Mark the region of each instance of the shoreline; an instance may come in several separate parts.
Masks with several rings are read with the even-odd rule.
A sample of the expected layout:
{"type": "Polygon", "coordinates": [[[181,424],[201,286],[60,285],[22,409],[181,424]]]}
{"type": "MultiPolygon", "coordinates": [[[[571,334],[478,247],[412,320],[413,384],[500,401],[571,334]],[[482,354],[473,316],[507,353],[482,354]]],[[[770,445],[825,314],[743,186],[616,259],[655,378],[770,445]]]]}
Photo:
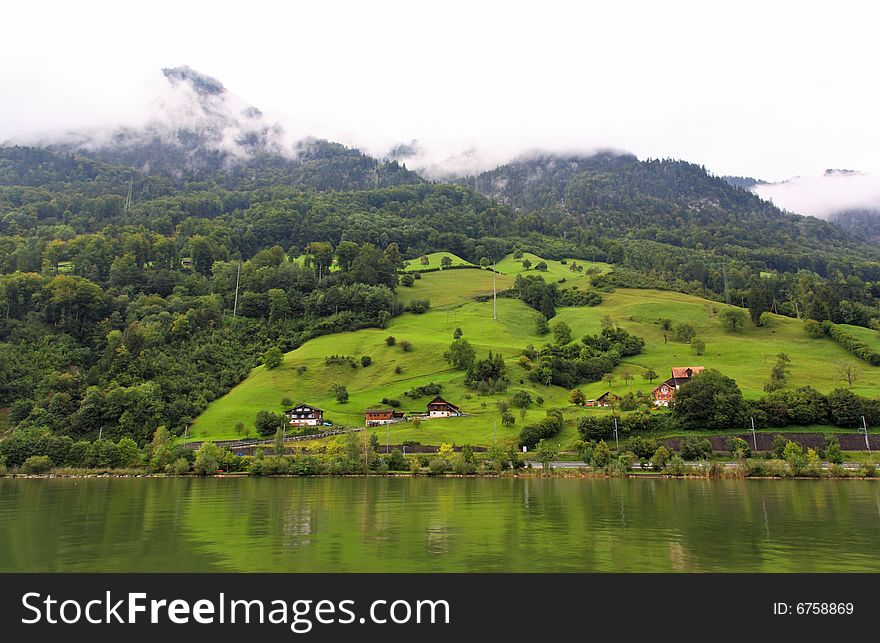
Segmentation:
{"type": "Polygon", "coordinates": [[[76,480],[83,479],[266,479],[283,478],[287,479],[328,478],[370,478],[374,479],[391,478],[456,479],[503,479],[534,478],[607,479],[654,479],[677,480],[687,479],[718,480],[875,480],[880,481],[880,476],[852,475],[791,475],[787,476],[708,475],[704,472],[677,475],[660,471],[639,473],[631,472],[617,475],[570,468],[561,468],[548,471],[485,473],[463,474],[448,473],[428,475],[423,473],[395,472],[376,474],[326,474],[300,475],[287,473],[283,474],[253,476],[245,472],[225,472],[212,475],[149,473],[126,473],[110,471],[29,474],[25,473],[10,473],[0,474],[0,479],[35,480],[64,479],[76,480]]]}

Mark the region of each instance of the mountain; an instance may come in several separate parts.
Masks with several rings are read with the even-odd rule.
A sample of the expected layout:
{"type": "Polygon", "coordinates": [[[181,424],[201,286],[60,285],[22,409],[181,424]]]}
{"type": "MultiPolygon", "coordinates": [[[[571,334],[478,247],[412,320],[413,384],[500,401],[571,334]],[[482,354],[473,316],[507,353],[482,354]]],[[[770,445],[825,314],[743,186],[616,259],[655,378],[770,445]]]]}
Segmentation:
{"type": "Polygon", "coordinates": [[[591,156],[541,154],[524,157],[480,175],[463,179],[463,183],[522,212],[540,212],[563,226],[585,226],[607,234],[656,241],[677,246],[712,249],[733,256],[740,254],[737,248],[785,251],[795,247],[823,252],[837,248],[869,257],[876,257],[876,252],[835,224],[784,212],[740,185],[733,185],[730,180],[709,174],[703,166],[676,160],[639,160],[634,155],[612,152],[602,152],[591,156]]]}
{"type": "Polygon", "coordinates": [[[768,182],[750,177],[737,176],[724,175],[721,178],[734,187],[750,190],[759,185],[766,185],[768,182]]]}
{"type": "Polygon", "coordinates": [[[109,132],[75,132],[62,142],[51,142],[49,146],[61,153],[82,155],[111,164],[133,167],[145,174],[164,176],[177,182],[212,180],[224,186],[268,185],[280,182],[321,190],[352,190],[423,182],[421,178],[396,161],[382,161],[368,156],[356,149],[316,138],[292,140],[281,124],[266,117],[261,110],[230,93],[219,80],[186,66],[162,69],[167,84],[166,91],[155,104],[151,118],[140,127],[121,127],[109,132]]]}
{"type": "Polygon", "coordinates": [[[868,209],[852,209],[837,212],[831,215],[830,220],[853,235],[863,240],[876,244],[880,244],[880,210],[868,209]]]}

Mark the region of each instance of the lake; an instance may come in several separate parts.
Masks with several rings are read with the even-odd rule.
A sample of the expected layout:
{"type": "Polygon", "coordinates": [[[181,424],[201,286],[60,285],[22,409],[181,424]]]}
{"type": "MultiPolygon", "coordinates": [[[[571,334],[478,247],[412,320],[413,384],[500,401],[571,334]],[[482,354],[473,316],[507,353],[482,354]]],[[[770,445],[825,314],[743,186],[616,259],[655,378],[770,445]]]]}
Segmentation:
{"type": "Polygon", "coordinates": [[[504,478],[448,479],[367,477],[339,478],[0,479],[0,572],[70,571],[158,572],[165,571],[380,572],[491,571],[580,572],[649,571],[880,572],[880,481],[504,478]]]}

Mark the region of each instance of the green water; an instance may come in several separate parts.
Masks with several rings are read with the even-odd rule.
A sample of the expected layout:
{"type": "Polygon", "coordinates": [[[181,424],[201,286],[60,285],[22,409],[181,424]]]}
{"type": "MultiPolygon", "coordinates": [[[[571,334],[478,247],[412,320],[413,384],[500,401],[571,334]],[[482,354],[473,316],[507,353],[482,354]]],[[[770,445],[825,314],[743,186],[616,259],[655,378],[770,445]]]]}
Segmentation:
{"type": "Polygon", "coordinates": [[[626,479],[431,479],[417,478],[221,479],[150,479],[0,480],[0,571],[275,571],[290,572],[369,571],[373,572],[490,571],[880,571],[880,481],[770,481],[626,479]]]}

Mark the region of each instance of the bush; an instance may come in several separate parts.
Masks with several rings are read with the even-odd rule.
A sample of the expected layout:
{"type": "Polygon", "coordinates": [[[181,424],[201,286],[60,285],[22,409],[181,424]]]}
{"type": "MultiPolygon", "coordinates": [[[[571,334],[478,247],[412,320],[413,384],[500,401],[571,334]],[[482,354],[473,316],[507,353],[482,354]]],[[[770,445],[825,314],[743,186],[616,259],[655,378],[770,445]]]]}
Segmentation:
{"type": "Polygon", "coordinates": [[[686,460],[704,460],[710,458],[713,452],[711,442],[705,438],[700,438],[692,436],[688,436],[682,442],[679,449],[681,457],[686,460]]]}
{"type": "Polygon", "coordinates": [[[274,435],[278,428],[282,426],[285,421],[285,414],[278,414],[265,410],[261,410],[256,414],[255,421],[255,428],[260,435],[266,437],[274,435]]]}
{"type": "Polygon", "coordinates": [[[833,437],[828,439],[825,451],[825,457],[831,464],[842,464],[844,460],[839,441],[833,437]]]}
{"type": "Polygon", "coordinates": [[[435,396],[439,394],[442,389],[442,384],[432,382],[422,386],[412,388],[404,393],[405,396],[415,399],[426,396],[435,396]]]}
{"type": "Polygon", "coordinates": [[[390,336],[386,337],[385,342],[387,346],[394,346],[396,343],[396,338],[393,336],[390,336]]]}
{"type": "Polygon", "coordinates": [[[32,474],[41,474],[47,472],[54,466],[50,458],[44,455],[35,455],[27,458],[22,465],[22,469],[25,473],[32,474]]]}
{"type": "Polygon", "coordinates": [[[528,425],[521,430],[518,442],[519,446],[531,448],[539,443],[543,439],[552,437],[556,435],[562,430],[563,424],[561,414],[554,414],[537,423],[528,425]]]}
{"type": "Polygon", "coordinates": [[[880,366],[880,353],[864,342],[849,334],[840,326],[833,324],[830,327],[829,334],[832,339],[854,355],[874,366],[880,366]]]}
{"type": "Polygon", "coordinates": [[[429,461],[428,465],[431,475],[438,475],[446,472],[448,468],[448,464],[446,460],[439,457],[435,457],[429,461]]]}
{"type": "Polygon", "coordinates": [[[389,406],[395,408],[401,407],[401,403],[399,400],[386,397],[381,399],[381,404],[389,406]]]}
{"type": "Polygon", "coordinates": [[[411,274],[405,274],[400,278],[400,282],[402,286],[407,287],[412,287],[414,283],[415,277],[411,274]]]}
{"type": "Polygon", "coordinates": [[[190,471],[190,464],[187,459],[182,457],[177,459],[172,463],[166,465],[166,472],[170,475],[181,475],[190,471]]]}
{"type": "Polygon", "coordinates": [[[670,460],[670,454],[666,446],[660,445],[650,459],[655,470],[662,470],[670,460]]]}
{"type": "Polygon", "coordinates": [[[402,340],[399,342],[399,346],[403,349],[404,352],[408,352],[412,350],[412,345],[410,341],[406,340],[402,340]]]}
{"type": "Polygon", "coordinates": [[[196,457],[194,465],[194,470],[200,475],[213,475],[219,468],[224,455],[223,450],[212,442],[204,442],[195,453],[196,457]]]}
{"type": "Polygon", "coordinates": [[[528,408],[532,403],[532,399],[531,395],[528,391],[522,390],[517,390],[513,395],[511,401],[513,406],[519,408],[528,408]]]}
{"type": "Polygon", "coordinates": [[[727,440],[726,446],[728,451],[738,460],[743,460],[751,457],[751,449],[746,441],[739,437],[732,437],[727,440]]]}
{"type": "Polygon", "coordinates": [[[803,328],[806,335],[811,338],[817,339],[823,337],[825,334],[825,330],[820,323],[812,319],[804,320],[803,328]]]}
{"type": "Polygon", "coordinates": [[[406,310],[412,313],[417,314],[422,314],[428,311],[430,307],[430,302],[426,299],[414,299],[407,305],[406,310]]]}
{"type": "MultiPolygon", "coordinates": [[[[283,397],[281,401],[281,405],[286,409],[292,406],[293,403],[291,398],[287,397],[283,397]]],[[[242,423],[241,429],[243,430],[243,425],[242,423]]],[[[242,431],[236,431],[240,433],[242,431]]],[[[237,428],[238,430],[238,425],[237,428]]]]}
{"type": "Polygon", "coordinates": [[[666,470],[670,475],[679,476],[684,475],[687,469],[684,459],[679,455],[675,455],[670,458],[666,470]]]}
{"type": "Polygon", "coordinates": [[[403,471],[409,469],[409,464],[400,449],[394,448],[386,461],[388,468],[393,471],[403,471]]]}
{"type": "Polygon", "coordinates": [[[612,416],[585,416],[579,419],[578,430],[583,440],[587,440],[596,441],[613,437],[614,424],[612,416]]]}
{"type": "Polygon", "coordinates": [[[363,355],[360,360],[362,367],[367,367],[371,365],[372,361],[371,357],[366,355],[363,355]]]}
{"type": "Polygon", "coordinates": [[[284,355],[278,347],[272,347],[265,352],[263,356],[263,362],[267,370],[268,369],[273,369],[281,365],[284,359],[284,355]]]}

